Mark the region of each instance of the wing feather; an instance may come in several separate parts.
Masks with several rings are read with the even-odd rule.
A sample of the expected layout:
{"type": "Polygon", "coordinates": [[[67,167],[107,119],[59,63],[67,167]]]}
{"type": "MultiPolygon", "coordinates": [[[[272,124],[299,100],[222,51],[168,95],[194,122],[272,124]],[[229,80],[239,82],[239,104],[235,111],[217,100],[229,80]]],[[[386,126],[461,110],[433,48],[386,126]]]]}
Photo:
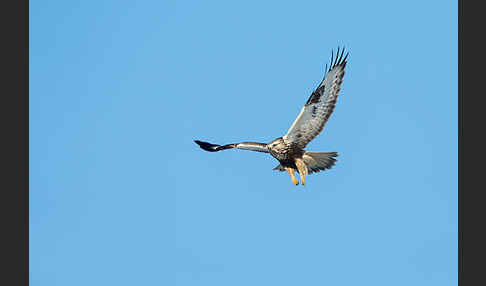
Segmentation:
{"type": "Polygon", "coordinates": [[[316,89],[311,95],[286,134],[283,139],[290,143],[293,143],[302,149],[323,130],[324,126],[334,110],[341,86],[345,71],[345,67],[347,62],[348,52],[344,57],[344,48],[340,54],[339,47],[335,58],[332,52],[330,65],[328,71],[326,65],[326,73],[322,81],[316,89]]]}
{"type": "Polygon", "coordinates": [[[267,146],[267,144],[255,142],[245,142],[234,144],[219,145],[206,142],[197,140],[195,140],[195,144],[196,143],[204,150],[210,152],[216,152],[228,149],[236,148],[238,149],[254,151],[259,152],[269,153],[269,151],[266,146],[267,146]]]}

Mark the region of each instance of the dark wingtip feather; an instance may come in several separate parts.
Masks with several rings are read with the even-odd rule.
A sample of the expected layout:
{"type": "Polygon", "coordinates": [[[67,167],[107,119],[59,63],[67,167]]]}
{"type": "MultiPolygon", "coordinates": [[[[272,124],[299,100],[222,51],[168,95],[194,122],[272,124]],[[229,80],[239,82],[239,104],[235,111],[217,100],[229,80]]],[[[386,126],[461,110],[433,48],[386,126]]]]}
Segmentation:
{"type": "Polygon", "coordinates": [[[329,68],[329,72],[332,68],[333,66],[333,50],[331,50],[331,59],[329,68]]]}
{"type": "Polygon", "coordinates": [[[338,46],[335,60],[334,65],[335,66],[337,65],[339,61],[339,57],[340,47],[338,46]]]}
{"type": "Polygon", "coordinates": [[[344,46],[340,56],[338,62],[337,60],[338,65],[342,64],[342,60],[344,53],[344,46]]]}
{"type": "Polygon", "coordinates": [[[346,62],[349,54],[349,52],[347,52],[343,60],[343,62],[346,62]]]}
{"type": "Polygon", "coordinates": [[[333,48],[331,51],[331,59],[329,67],[328,68],[328,64],[326,63],[324,75],[324,79],[326,77],[327,73],[331,71],[335,66],[342,66],[343,68],[345,67],[347,63],[347,59],[349,54],[347,51],[343,59],[343,56],[345,52],[345,48],[343,45],[342,50],[338,45],[338,51],[336,55],[336,56],[335,60],[334,57],[333,48]],[[341,55],[339,55],[339,51],[341,51],[341,55]]]}
{"type": "Polygon", "coordinates": [[[334,57],[333,50],[331,50],[331,60],[328,72],[332,69],[337,66],[342,66],[344,67],[346,65],[349,52],[348,53],[347,51],[345,55],[345,46],[341,47],[338,46],[336,57],[334,57]]]}
{"type": "Polygon", "coordinates": [[[217,150],[215,149],[221,145],[212,144],[207,142],[196,140],[193,141],[198,144],[203,150],[211,152],[216,152],[217,150]]]}

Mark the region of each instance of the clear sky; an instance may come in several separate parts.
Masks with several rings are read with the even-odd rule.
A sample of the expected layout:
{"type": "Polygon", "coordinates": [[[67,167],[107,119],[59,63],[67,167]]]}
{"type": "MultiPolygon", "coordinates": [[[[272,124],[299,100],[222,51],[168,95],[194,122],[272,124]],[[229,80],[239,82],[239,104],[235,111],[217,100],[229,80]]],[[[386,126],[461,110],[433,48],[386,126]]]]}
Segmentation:
{"type": "Polygon", "coordinates": [[[71,1],[49,0],[30,2],[30,278],[32,286],[141,285],[457,285],[457,1],[117,1],[71,1]],[[222,144],[243,141],[269,142],[285,133],[324,74],[324,66],[338,45],[349,49],[348,65],[337,106],[323,132],[309,144],[308,151],[338,151],[338,161],[332,170],[307,176],[307,186],[293,186],[288,174],[271,170],[279,163],[267,154],[238,150],[211,153],[201,150],[192,140],[197,139],[222,144]]]}

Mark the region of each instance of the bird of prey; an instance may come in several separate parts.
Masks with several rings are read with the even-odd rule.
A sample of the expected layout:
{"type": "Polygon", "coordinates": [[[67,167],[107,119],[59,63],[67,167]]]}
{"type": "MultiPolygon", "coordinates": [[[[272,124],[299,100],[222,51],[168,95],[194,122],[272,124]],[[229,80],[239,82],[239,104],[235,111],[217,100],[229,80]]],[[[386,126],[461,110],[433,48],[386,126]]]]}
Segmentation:
{"type": "Polygon", "coordinates": [[[334,109],[341,86],[349,53],[344,54],[344,48],[340,51],[338,47],[335,59],[332,51],[329,69],[326,65],[324,78],[308,99],[301,111],[285,135],[274,140],[267,144],[254,142],[245,142],[233,144],[219,145],[197,140],[195,141],[204,151],[215,152],[234,148],[253,151],[268,153],[278,160],[280,164],[273,169],[275,170],[288,172],[294,185],[298,185],[299,183],[295,176],[295,170],[299,174],[302,184],[305,185],[305,179],[306,175],[332,168],[336,161],[335,157],[339,155],[335,152],[311,152],[304,150],[307,144],[321,132],[334,109]]]}

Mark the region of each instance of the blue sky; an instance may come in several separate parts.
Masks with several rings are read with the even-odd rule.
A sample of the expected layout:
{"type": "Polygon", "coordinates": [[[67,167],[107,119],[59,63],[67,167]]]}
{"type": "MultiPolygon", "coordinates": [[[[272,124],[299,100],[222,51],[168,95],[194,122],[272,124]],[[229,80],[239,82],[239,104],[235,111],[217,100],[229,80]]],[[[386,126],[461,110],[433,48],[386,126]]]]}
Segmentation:
{"type": "Polygon", "coordinates": [[[64,1],[30,1],[30,285],[457,285],[457,1],[298,1],[64,1]],[[268,142],[284,134],[323,75],[324,66],[339,44],[351,51],[337,107],[322,133],[307,146],[310,151],[338,151],[338,163],[329,171],[308,176],[306,186],[292,186],[289,175],[271,170],[279,163],[266,154],[237,150],[214,153],[203,152],[192,140],[198,139],[221,144],[243,141],[268,142]]]}

